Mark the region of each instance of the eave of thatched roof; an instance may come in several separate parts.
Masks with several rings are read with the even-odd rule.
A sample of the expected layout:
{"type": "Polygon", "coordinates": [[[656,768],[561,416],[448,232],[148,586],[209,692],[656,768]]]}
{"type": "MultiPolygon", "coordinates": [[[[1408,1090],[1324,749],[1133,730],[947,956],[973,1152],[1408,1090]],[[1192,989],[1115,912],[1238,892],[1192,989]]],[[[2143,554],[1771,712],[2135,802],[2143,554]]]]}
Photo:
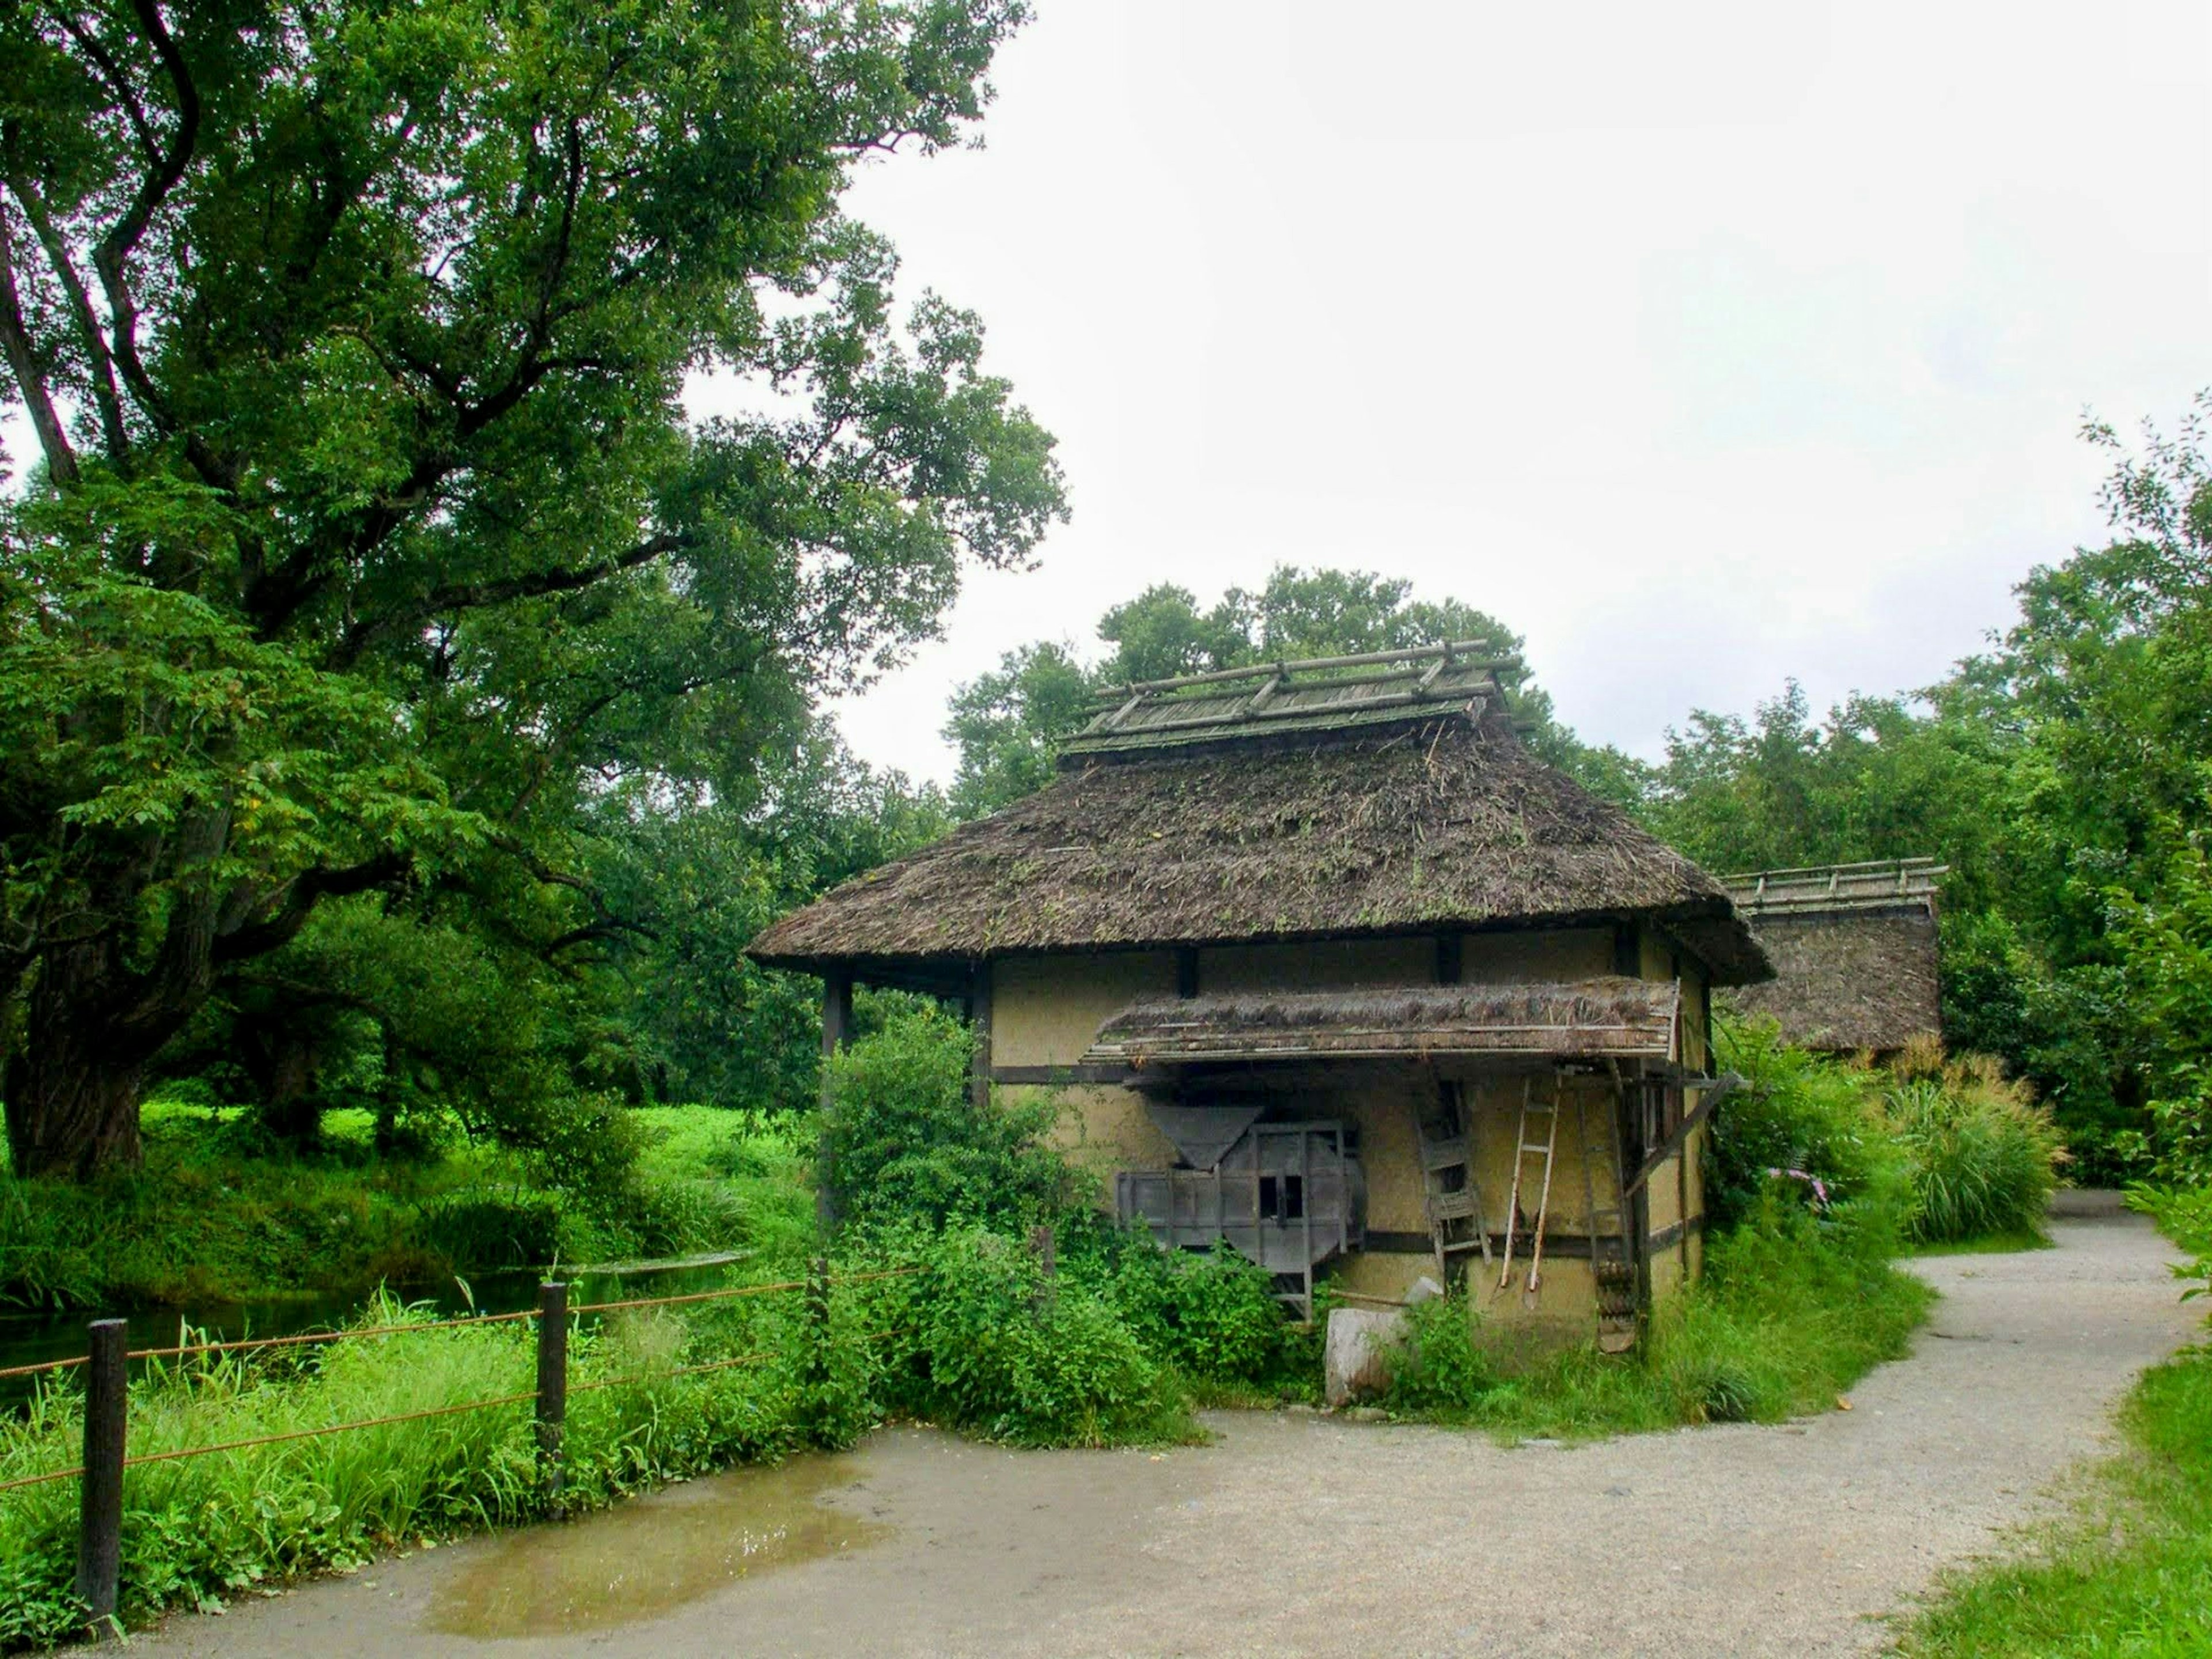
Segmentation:
{"type": "Polygon", "coordinates": [[[1577,981],[1282,993],[1255,992],[1140,999],[1107,1020],[1082,1060],[1086,1065],[1152,1066],[1268,1060],[1434,1058],[1474,1054],[1502,1057],[1671,1059],[1676,1045],[1680,995],[1679,982],[1611,976],[1577,981]]]}
{"type": "Polygon", "coordinates": [[[766,930],[748,952],[763,963],[817,971],[841,966],[863,974],[1019,954],[1341,938],[1643,920],[1666,924],[1723,985],[1763,980],[1771,969],[1717,881],[1522,747],[1500,712],[1481,702],[1322,740],[1252,738],[1085,765],[1003,811],[852,881],[766,930]]]}
{"type": "Polygon", "coordinates": [[[1908,902],[1879,909],[1863,907],[1843,912],[1770,914],[1759,919],[1755,930],[1778,970],[1772,981],[1729,992],[1729,1005],[1741,1016],[1774,1018],[1786,1038],[1804,1047],[1839,1051],[1897,1049],[1921,1035],[1941,1034],[1936,920],[1925,902],[1908,902]]]}

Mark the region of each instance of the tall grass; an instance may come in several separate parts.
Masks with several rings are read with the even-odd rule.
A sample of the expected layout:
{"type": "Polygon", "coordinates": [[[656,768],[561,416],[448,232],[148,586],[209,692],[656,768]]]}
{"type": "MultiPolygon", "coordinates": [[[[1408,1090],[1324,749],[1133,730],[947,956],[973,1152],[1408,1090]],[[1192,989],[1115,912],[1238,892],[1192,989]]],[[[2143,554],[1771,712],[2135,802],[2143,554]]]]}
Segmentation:
{"type": "Polygon", "coordinates": [[[1909,1158],[1913,1202],[1907,1225],[1913,1239],[1927,1243],[1955,1243],[1986,1237],[2039,1233],[2063,1154],[2063,1143],[2050,1114],[2036,1105],[2025,1085],[2005,1079],[1996,1062],[1981,1055],[1953,1060],[1924,1049],[1908,1052],[1897,1065],[1893,1082],[1881,1093],[1884,1119],[1909,1158]]]}
{"type": "Polygon", "coordinates": [[[146,1110],[146,1167],[87,1186],[0,1176],[0,1305],[90,1307],[261,1300],[292,1293],[367,1293],[380,1282],[417,1286],[504,1268],[733,1249],[791,1261],[800,1257],[813,1225],[806,1128],[757,1115],[696,1107],[642,1109],[629,1115],[642,1150],[620,1192],[580,1194],[548,1184],[546,1171],[520,1153],[459,1144],[421,1157],[378,1158],[372,1150],[366,1113],[329,1113],[319,1146],[302,1154],[274,1153],[234,1134],[225,1115],[155,1103],[146,1110]]]}

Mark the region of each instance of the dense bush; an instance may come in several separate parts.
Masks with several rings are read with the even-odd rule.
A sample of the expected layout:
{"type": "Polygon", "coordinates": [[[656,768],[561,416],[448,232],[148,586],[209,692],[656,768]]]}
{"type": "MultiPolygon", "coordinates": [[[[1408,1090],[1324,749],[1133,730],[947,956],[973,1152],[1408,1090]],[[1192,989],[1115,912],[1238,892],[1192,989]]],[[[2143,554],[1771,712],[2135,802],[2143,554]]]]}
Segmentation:
{"type": "Polygon", "coordinates": [[[1073,1171],[1044,1140],[1058,1114],[1058,1103],[1048,1095],[1011,1105],[996,1097],[979,1108],[969,1092],[973,1038],[964,1024],[932,1006],[918,1006],[897,1012],[877,1032],[861,1036],[830,1063],[831,1107],[822,1133],[840,1218],[862,1229],[916,1218],[939,1226],[957,1218],[1020,1229],[1067,1208],[1075,1196],[1073,1171]]]}
{"type": "Polygon", "coordinates": [[[1260,1384],[1280,1376],[1289,1358],[1289,1328],[1268,1275],[1249,1260],[1225,1246],[1206,1253],[1161,1250],[1147,1235],[1096,1225],[1083,1230],[1079,1223],[1062,1232],[1087,1232],[1099,1241],[1091,1252],[1069,1251],[1062,1267],[1065,1277],[1092,1284],[1151,1355],[1188,1378],[1215,1384],[1260,1384]]]}
{"type": "Polygon", "coordinates": [[[1939,1243],[2040,1231],[2063,1149],[2049,1115],[2033,1104],[2024,1085],[2007,1080],[1995,1062],[1976,1055],[1955,1061],[1908,1056],[1902,1073],[1881,1094],[1884,1118],[1909,1158],[1912,1198],[1907,1224],[1911,1237],[1923,1242],[1939,1243]]]}
{"type": "Polygon", "coordinates": [[[1073,1277],[1049,1276],[1029,1241],[969,1224],[935,1233],[911,1222],[871,1241],[879,1261],[917,1271],[879,1281],[864,1295],[869,1324],[890,1331],[877,1387],[887,1408],[1016,1444],[1096,1446],[1189,1437],[1187,1403],[1170,1370],[1148,1352],[1115,1308],[1093,1287],[1073,1277]]]}
{"type": "Polygon", "coordinates": [[[1909,1171],[1905,1153],[1889,1132],[1863,1073],[1784,1043],[1771,1021],[1741,1024],[1723,1021],[1716,1026],[1722,1062],[1746,1079],[1715,1115],[1706,1185],[1710,1225],[1723,1231],[1757,1212],[1768,1194],[1785,1189],[1808,1207],[1824,1211],[1841,1202],[1859,1206],[1859,1213],[1890,1212],[1901,1226],[1909,1171]]]}

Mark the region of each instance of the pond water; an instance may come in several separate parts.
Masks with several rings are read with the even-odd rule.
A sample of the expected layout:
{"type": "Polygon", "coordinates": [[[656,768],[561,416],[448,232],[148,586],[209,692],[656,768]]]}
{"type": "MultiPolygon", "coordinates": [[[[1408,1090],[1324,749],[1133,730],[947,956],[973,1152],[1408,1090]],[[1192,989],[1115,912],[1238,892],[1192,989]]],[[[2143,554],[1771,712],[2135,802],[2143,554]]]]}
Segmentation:
{"type": "MultiPolygon", "coordinates": [[[[182,1306],[70,1312],[0,1312],[0,1370],[81,1356],[88,1350],[87,1324],[96,1317],[125,1317],[128,1322],[128,1346],[133,1350],[179,1345],[180,1329],[216,1340],[276,1336],[329,1329],[358,1317],[370,1297],[358,1291],[299,1294],[263,1300],[194,1302],[182,1306]]],[[[740,1258],[727,1254],[672,1261],[642,1262],[572,1271],[567,1273],[571,1306],[636,1297],[684,1294],[729,1285],[740,1258]]],[[[515,1311],[536,1306],[541,1274],[523,1270],[486,1275],[463,1283],[459,1279],[394,1292],[410,1303],[428,1304],[445,1318],[515,1311]]],[[[0,1405],[19,1405],[32,1392],[32,1378],[0,1376],[0,1405]]]]}

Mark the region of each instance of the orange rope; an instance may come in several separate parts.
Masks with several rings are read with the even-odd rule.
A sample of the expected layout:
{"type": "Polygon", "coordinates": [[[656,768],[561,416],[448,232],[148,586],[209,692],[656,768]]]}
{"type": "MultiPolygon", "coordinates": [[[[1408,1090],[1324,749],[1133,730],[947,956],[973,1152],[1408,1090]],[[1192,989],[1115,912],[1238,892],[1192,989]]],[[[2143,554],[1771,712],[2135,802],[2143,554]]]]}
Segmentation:
{"type": "Polygon", "coordinates": [[[574,1315],[693,1303],[806,1288],[806,1281],[801,1280],[743,1286],[663,1297],[639,1298],[580,1305],[569,1310],[574,1315]]]}
{"type": "Polygon", "coordinates": [[[536,1317],[538,1310],[532,1309],[496,1315],[474,1316],[462,1319],[361,1328],[258,1339],[243,1339],[131,1351],[125,1357],[130,1359],[181,1357],[222,1352],[245,1352],[400,1334],[411,1334],[490,1325],[536,1317]]]}
{"type": "Polygon", "coordinates": [[[56,1360],[0,1369],[0,1378],[41,1374],[85,1364],[88,1362],[88,1354],[56,1360]]]}
{"type": "Polygon", "coordinates": [[[82,1465],[38,1475],[19,1478],[0,1483],[0,1492],[52,1482],[80,1476],[85,1472],[82,1465]]]}

